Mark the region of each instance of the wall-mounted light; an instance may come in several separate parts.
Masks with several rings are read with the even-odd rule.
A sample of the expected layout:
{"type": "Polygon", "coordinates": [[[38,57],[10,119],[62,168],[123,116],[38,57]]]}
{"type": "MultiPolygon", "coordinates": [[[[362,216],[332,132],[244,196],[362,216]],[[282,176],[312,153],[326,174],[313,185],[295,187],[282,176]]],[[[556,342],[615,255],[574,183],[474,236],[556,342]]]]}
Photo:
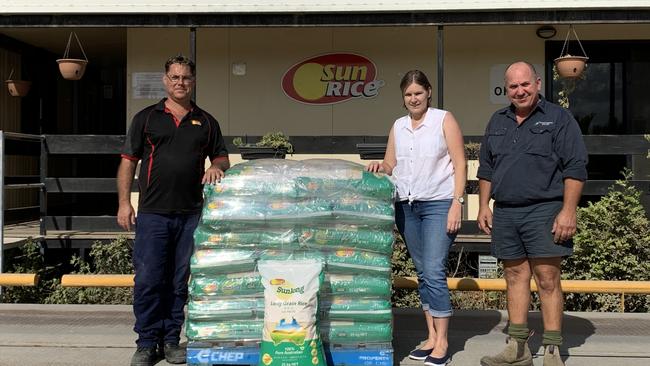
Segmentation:
{"type": "Polygon", "coordinates": [[[537,36],[543,39],[547,39],[551,38],[555,36],[557,32],[555,28],[552,26],[548,25],[544,25],[544,26],[539,27],[536,31],[537,36]]]}

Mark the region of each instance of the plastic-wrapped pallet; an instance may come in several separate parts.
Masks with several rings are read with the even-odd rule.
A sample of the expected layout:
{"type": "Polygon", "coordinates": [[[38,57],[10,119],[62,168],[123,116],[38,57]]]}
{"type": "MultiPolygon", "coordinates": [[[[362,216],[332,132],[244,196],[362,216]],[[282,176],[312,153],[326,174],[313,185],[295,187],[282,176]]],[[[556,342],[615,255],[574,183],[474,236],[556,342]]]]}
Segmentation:
{"type": "Polygon", "coordinates": [[[394,187],[385,175],[366,172],[362,165],[335,159],[312,159],[300,161],[277,159],[261,159],[238,164],[227,171],[221,182],[204,187],[205,201],[201,221],[194,235],[195,252],[191,260],[190,298],[186,331],[190,344],[261,341],[264,321],[264,287],[256,264],[261,260],[318,260],[324,263],[325,277],[321,290],[318,317],[322,320],[321,337],[327,343],[348,346],[391,343],[392,337],[390,262],[393,240],[394,210],[392,201],[394,187]]]}

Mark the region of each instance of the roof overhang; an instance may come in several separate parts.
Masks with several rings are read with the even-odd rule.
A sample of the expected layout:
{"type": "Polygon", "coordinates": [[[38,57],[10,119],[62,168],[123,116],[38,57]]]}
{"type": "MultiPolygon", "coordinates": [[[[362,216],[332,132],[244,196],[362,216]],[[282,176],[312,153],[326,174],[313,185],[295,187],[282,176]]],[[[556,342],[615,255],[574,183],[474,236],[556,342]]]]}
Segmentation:
{"type": "Polygon", "coordinates": [[[0,27],[98,27],[107,26],[130,27],[140,26],[157,27],[178,27],[307,26],[372,26],[482,24],[597,23],[650,23],[650,0],[623,0],[619,1],[603,0],[592,1],[584,0],[532,0],[527,2],[508,0],[425,0],[414,1],[376,0],[328,0],[320,1],[298,0],[259,0],[254,2],[197,0],[183,2],[164,0],[133,0],[126,2],[114,0],[55,1],[47,0],[15,0],[3,5],[0,11],[0,27]]]}

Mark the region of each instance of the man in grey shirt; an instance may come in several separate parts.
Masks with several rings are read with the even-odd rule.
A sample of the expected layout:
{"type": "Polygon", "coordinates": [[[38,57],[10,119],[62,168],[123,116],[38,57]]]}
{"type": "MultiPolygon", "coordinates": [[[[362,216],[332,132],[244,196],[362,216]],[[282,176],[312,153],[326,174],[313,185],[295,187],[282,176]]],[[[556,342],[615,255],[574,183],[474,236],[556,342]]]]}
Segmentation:
{"type": "Polygon", "coordinates": [[[576,230],[576,211],[586,176],[587,153],[578,124],[567,110],[547,101],[540,95],[541,79],[532,65],[526,62],[515,62],[505,70],[505,86],[510,105],[494,113],[488,124],[481,148],[479,173],[480,205],[477,221],[480,229],[492,236],[492,254],[503,261],[507,290],[509,324],[507,346],[502,352],[494,356],[485,356],[480,361],[482,366],[532,366],[532,356],[527,343],[530,333],[527,324],[527,317],[530,304],[530,278],[534,278],[538,287],[544,326],[543,343],[545,350],[543,366],[563,366],[558,347],[562,344],[561,328],[562,324],[563,296],[560,280],[562,257],[572,255],[572,238],[576,230]],[[494,202],[494,215],[488,204],[491,198],[494,202]]]}

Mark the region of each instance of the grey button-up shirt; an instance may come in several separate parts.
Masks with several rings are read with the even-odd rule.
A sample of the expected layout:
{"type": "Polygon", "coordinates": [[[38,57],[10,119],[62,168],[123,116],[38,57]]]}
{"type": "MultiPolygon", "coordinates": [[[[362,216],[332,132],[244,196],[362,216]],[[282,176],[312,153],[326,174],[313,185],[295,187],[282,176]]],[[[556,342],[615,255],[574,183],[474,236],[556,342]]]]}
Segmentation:
{"type": "Polygon", "coordinates": [[[488,123],[481,147],[477,177],[491,182],[491,196],[498,204],[518,206],[524,206],[545,201],[562,200],[564,189],[564,178],[571,178],[583,181],[587,179],[586,165],[588,157],[579,126],[568,110],[547,101],[540,95],[540,100],[534,110],[522,124],[517,124],[513,105],[496,111],[488,123]]]}

